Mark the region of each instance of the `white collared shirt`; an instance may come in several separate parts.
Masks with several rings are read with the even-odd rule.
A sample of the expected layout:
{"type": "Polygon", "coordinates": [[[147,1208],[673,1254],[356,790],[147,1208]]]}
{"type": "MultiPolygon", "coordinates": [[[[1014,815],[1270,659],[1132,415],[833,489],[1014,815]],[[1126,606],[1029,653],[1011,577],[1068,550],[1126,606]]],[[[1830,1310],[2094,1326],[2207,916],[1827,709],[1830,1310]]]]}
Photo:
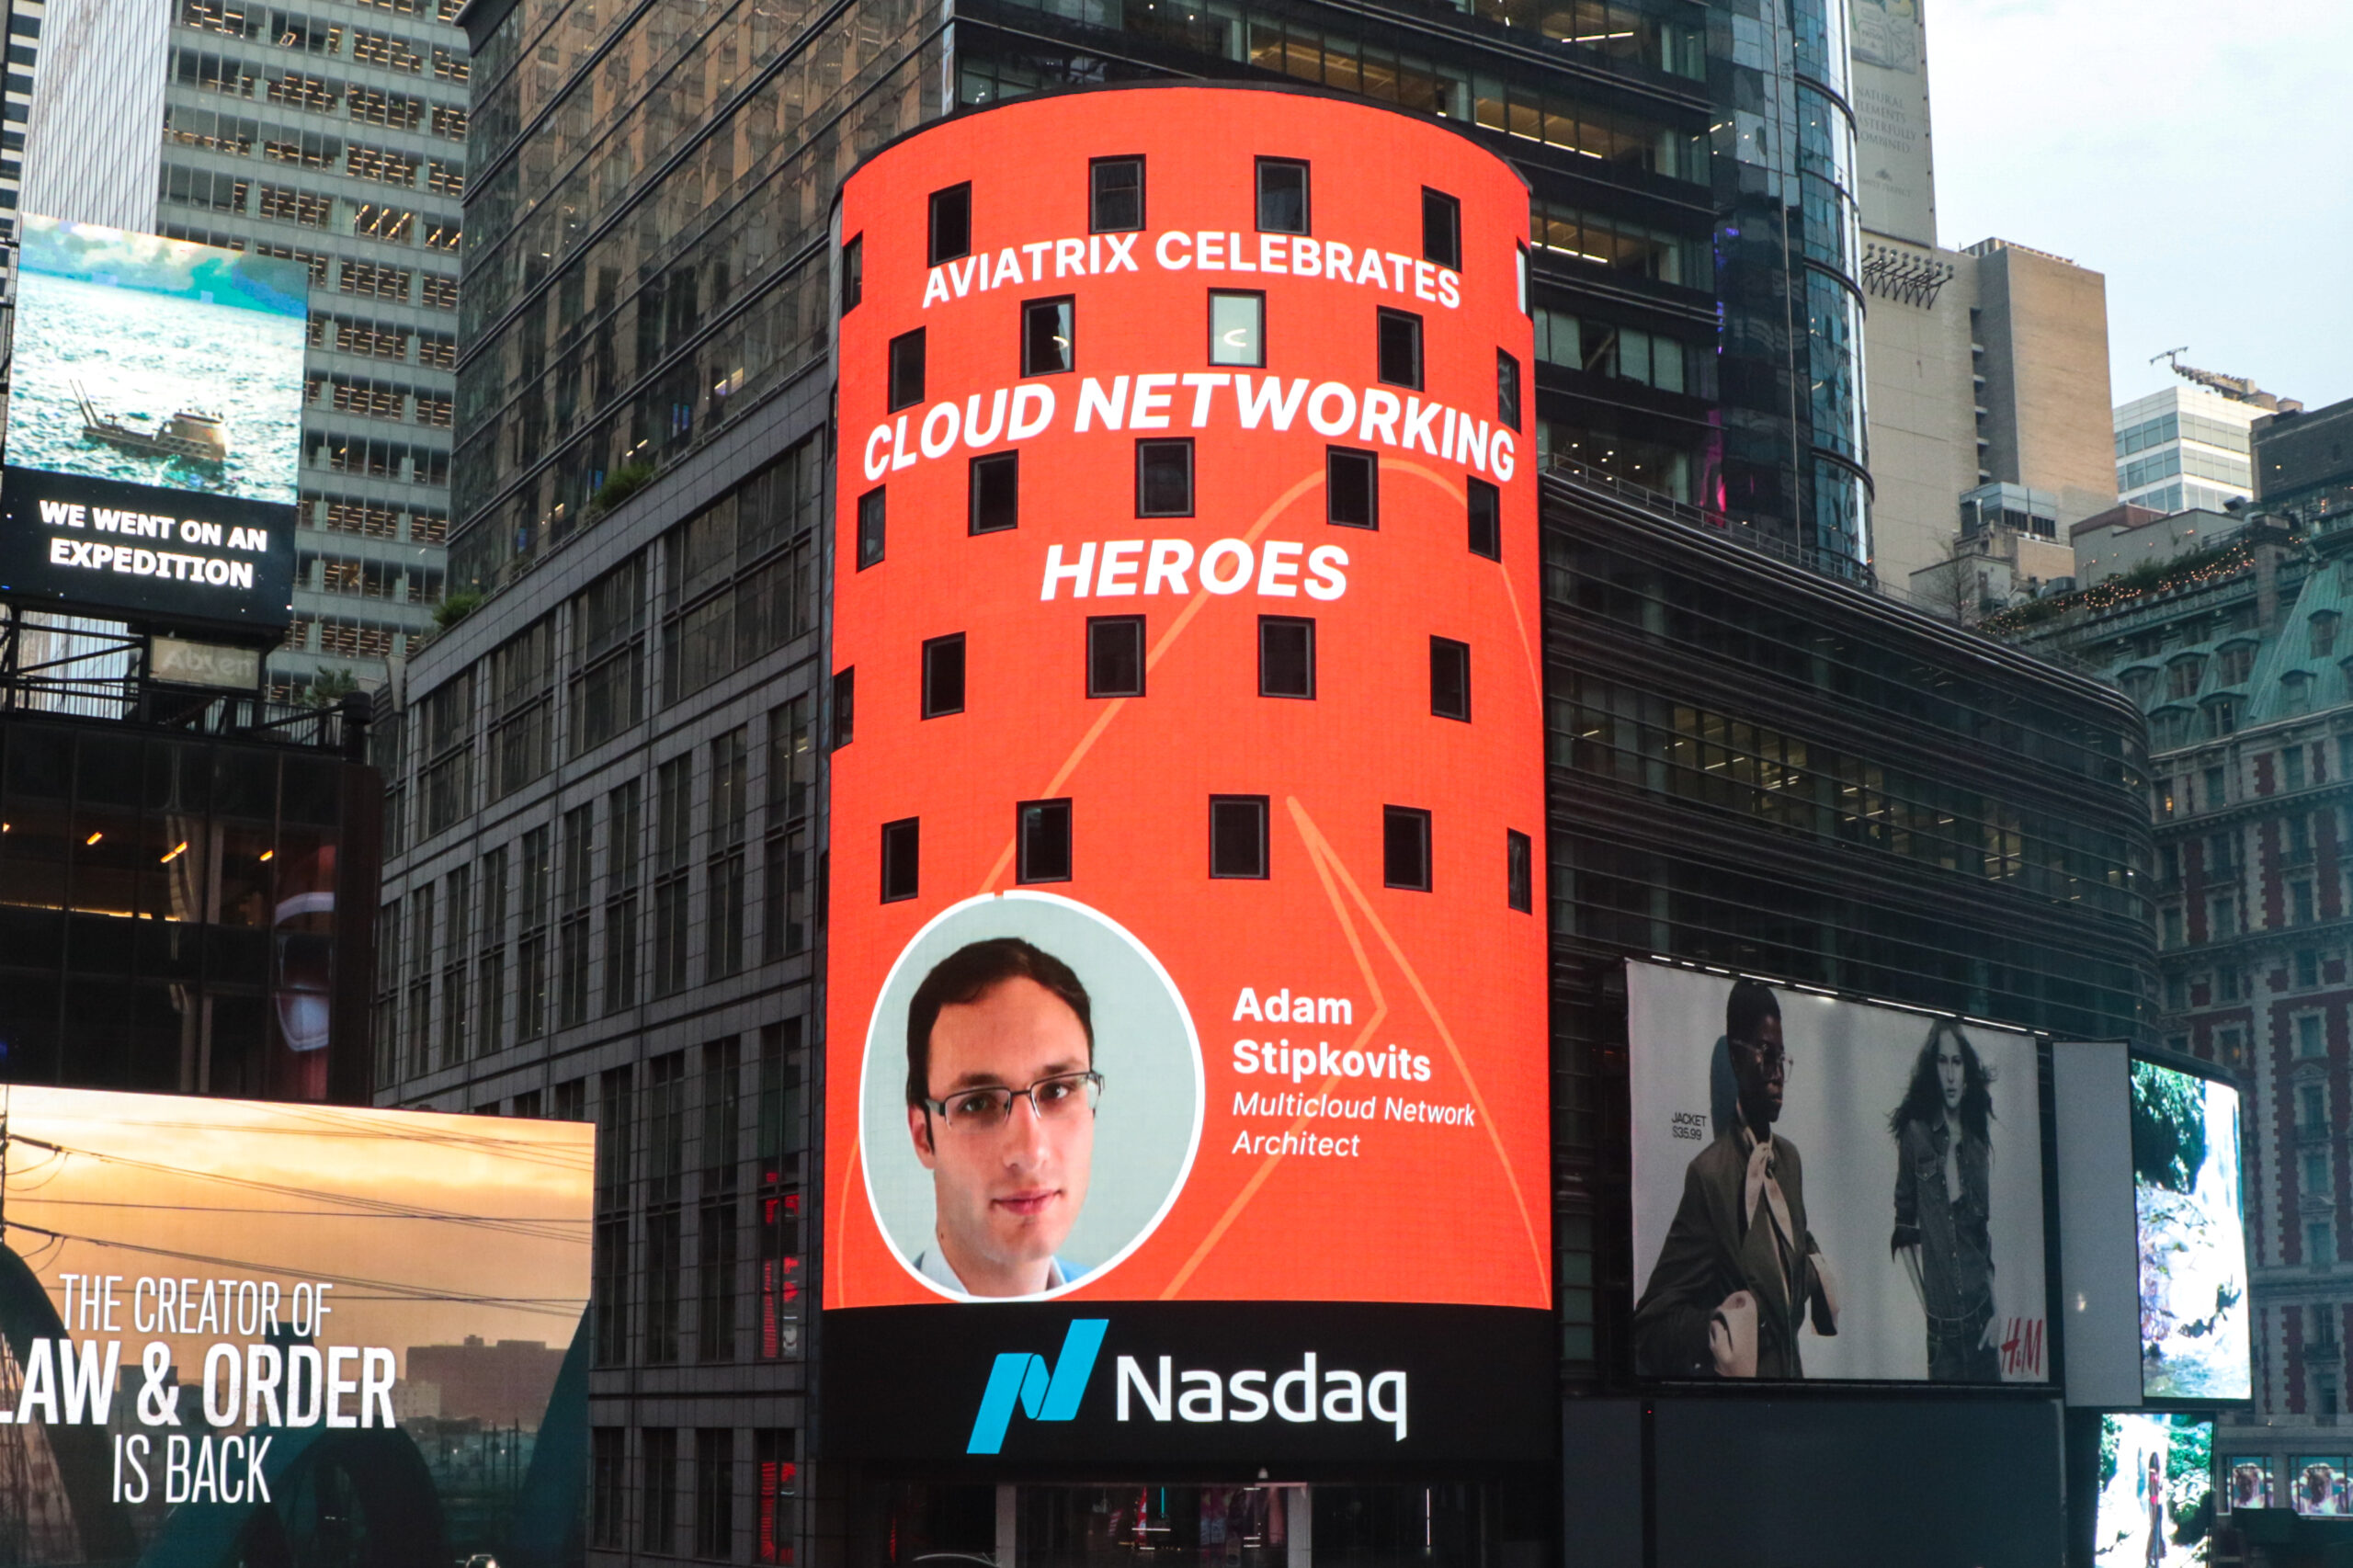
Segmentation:
{"type": "MultiPolygon", "coordinates": [[[[947,1263],[941,1253],[936,1249],[927,1249],[914,1260],[916,1272],[934,1284],[957,1295],[968,1297],[972,1294],[947,1263]]],[[[1077,1275],[1067,1269],[1059,1258],[1050,1258],[1048,1275],[1044,1290],[1049,1291],[1062,1288],[1077,1275]]]]}

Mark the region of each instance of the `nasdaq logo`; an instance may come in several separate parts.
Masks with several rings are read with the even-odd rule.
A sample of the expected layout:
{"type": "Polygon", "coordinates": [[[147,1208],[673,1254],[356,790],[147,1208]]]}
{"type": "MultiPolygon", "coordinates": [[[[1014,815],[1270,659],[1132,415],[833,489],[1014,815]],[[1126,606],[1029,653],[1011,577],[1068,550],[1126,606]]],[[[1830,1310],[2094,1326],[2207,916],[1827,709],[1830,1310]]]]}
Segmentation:
{"type": "Polygon", "coordinates": [[[1059,1357],[1051,1368],[1040,1356],[1029,1352],[1005,1352],[997,1356],[968,1441],[968,1455],[998,1455],[1016,1408],[1033,1421],[1067,1422],[1074,1418],[1108,1329],[1108,1319],[1074,1319],[1070,1324],[1059,1357]]]}

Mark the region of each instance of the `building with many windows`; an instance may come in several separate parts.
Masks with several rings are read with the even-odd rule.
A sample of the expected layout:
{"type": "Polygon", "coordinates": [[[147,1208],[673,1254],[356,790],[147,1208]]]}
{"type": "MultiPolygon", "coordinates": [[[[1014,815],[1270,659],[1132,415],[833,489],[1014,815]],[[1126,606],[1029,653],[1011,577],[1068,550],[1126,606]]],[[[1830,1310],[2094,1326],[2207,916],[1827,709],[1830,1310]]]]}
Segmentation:
{"type": "MultiPolygon", "coordinates": [[[[23,179],[27,124],[30,116],[38,71],[43,53],[42,33],[47,13],[46,0],[13,0],[6,8],[7,60],[5,92],[0,92],[0,219],[8,225],[9,252],[6,266],[14,268],[14,222],[19,207],[23,179]]],[[[14,286],[0,289],[0,301],[13,306],[14,286]]]]}
{"type": "Polygon", "coordinates": [[[2109,407],[2104,278],[2048,253],[1993,238],[1954,252],[1874,235],[1868,242],[1863,285],[1874,298],[1870,365],[1874,479],[1888,497],[1878,560],[1881,578],[1932,598],[1950,598],[1941,582],[1958,559],[1969,576],[1989,540],[2006,534],[1997,553],[2023,564],[2018,578],[2063,576],[2067,527],[2115,505],[2107,415],[2109,407]],[[2032,561],[2039,544],[2059,569],[2032,561]]]}
{"type": "MultiPolygon", "coordinates": [[[[938,1473],[800,1467],[819,1414],[824,1351],[810,1290],[827,1257],[817,1186],[828,908],[879,889],[829,875],[827,749],[853,734],[858,688],[832,666],[832,574],[855,569],[832,516],[848,446],[833,428],[835,323],[864,276],[828,216],[847,173],[926,122],[1053,90],[1202,77],[1367,98],[1449,125],[1509,159],[1529,185],[1528,442],[1551,465],[1543,579],[1520,589],[1555,704],[1549,713],[1555,1153],[1552,1210],[1564,1416],[1620,1484],[1580,1490],[1573,1551],[1620,1562],[1671,1522],[1661,1562],[1721,1560],[1700,1517],[1644,1523],[1644,1418],[1629,1392],[1623,958],[1655,953],[2100,1039],[2134,1033],[2148,977],[2137,724],[2109,694],[2021,658],[1986,682],[1983,648],[1849,586],[1870,559],[1852,108],[1839,8],[1611,0],[1363,10],[1304,0],[1212,0],[1181,12],[1141,0],[969,0],[944,28],[937,13],[881,0],[809,14],[744,3],[705,15],[517,3],[469,6],[474,76],[450,576],[484,598],[411,662],[401,712],[377,725],[391,846],[375,1000],[380,1102],[593,1119],[601,1126],[591,1559],[864,1562],[932,1550],[994,1555],[1006,1537],[1131,1510],[1085,1476],[1033,1474],[980,1486],[938,1473]],[[2032,744],[2036,762],[1974,763],[1990,733],[2032,744]]],[[[1497,1554],[1559,1535],[1552,1476],[1427,1477],[1318,1474],[1313,1548],[1336,1558],[1476,1528],[1497,1554]]],[[[2057,1539],[2057,1423],[2030,1403],[2007,1435],[2048,1459],[2027,1506],[1984,1528],[2057,1539]]],[[[1935,1506],[1917,1465],[1870,1462],[1876,1443],[1809,1526],[1852,1504],[1935,1506]]],[[[1757,1406],[1695,1399],[1666,1440],[1712,1446],[1757,1406]]],[[[1206,1517],[1195,1475],[1133,1518],[1206,1517]]],[[[974,472],[973,533],[991,531],[1005,498],[974,472]]],[[[1918,1433],[1904,1411],[1882,1409],[1879,1435],[1918,1433]]]]}
{"type": "Polygon", "coordinates": [[[275,692],[382,682],[392,661],[430,631],[444,588],[454,396],[459,251],[466,164],[468,54],[454,0],[290,0],[276,8],[225,0],[181,0],[171,6],[74,0],[51,11],[47,31],[56,64],[32,104],[26,177],[28,210],[297,260],[311,269],[312,297],[303,419],[295,622],[266,676],[275,692]]]}
{"type": "Polygon", "coordinates": [[[889,0],[810,15],[743,3],[687,25],[675,10],[604,11],[575,3],[471,6],[473,82],[450,579],[488,600],[419,655],[402,716],[378,729],[400,871],[384,914],[402,948],[381,971],[379,1086],[385,1099],[596,1115],[629,1139],[612,1157],[608,1293],[642,1301],[600,1346],[597,1550],[660,1551],[718,1529],[763,1561],[789,1549],[792,1510],[773,1506],[806,1415],[801,1281],[814,933],[824,907],[822,498],[832,485],[829,357],[837,278],[825,222],[839,180],[868,154],[933,118],[1058,86],[1204,76],[1311,85],[1452,122],[1510,158],[1532,186],[1530,444],[1544,455],[1728,512],[1794,556],[1853,576],[1869,551],[1846,49],[1825,5],[1734,16],[1685,0],[1605,0],[1547,10],[1505,3],[1379,16],[1300,0],[1174,14],[1147,4],[967,6],[953,27],[889,0]],[[740,1269],[689,1315],[679,1302],[703,1235],[740,1269]],[[614,1484],[695,1465],[695,1489],[614,1484]]]}
{"type": "Polygon", "coordinates": [[[12,623],[6,642],[35,650],[0,672],[0,1083],[347,1103],[363,1100],[369,1078],[368,982],[374,950],[381,777],[365,765],[366,699],[330,708],[286,707],[243,696],[190,700],[123,678],[120,651],[12,623]]]}
{"type": "MultiPolygon", "coordinates": [[[[916,667],[836,669],[835,576],[889,568],[936,532],[961,547],[1021,549],[1020,497],[1051,451],[970,466],[970,517],[904,512],[861,493],[835,528],[841,463],[893,463],[888,435],[834,436],[834,320],[870,286],[863,239],[823,225],[827,180],[938,109],[939,40],[870,28],[842,62],[842,116],[767,146],[742,119],[824,84],[800,59],[836,24],[693,80],[727,108],[701,140],[656,117],[608,164],[589,138],[631,119],[633,86],[722,34],[621,40],[566,82],[520,69],[540,48],[586,51],[590,24],[522,10],[484,17],[482,202],[521,227],[474,253],[461,439],[483,456],[457,549],[490,593],[412,664],[403,710],[377,727],[392,847],[375,1006],[381,1103],[596,1119],[601,1130],[589,1543],[592,1561],[878,1562],[1074,1547],[1118,1510],[1146,1540],[1262,1517],[1248,1472],[1099,1476],[1009,1462],[986,1483],[939,1466],[801,1465],[824,1400],[825,1335],[811,1292],[831,1256],[820,1197],[823,995],[842,900],[895,903],[931,862],[901,821],[835,852],[828,759],[858,738],[859,705],[905,700],[887,722],[951,723],[989,678],[985,647],[925,628],[916,667]],[[620,194],[574,238],[549,228],[543,146],[620,194]],[[679,264],[631,295],[622,260],[676,244],[679,264]],[[666,176],[631,195],[641,146],[666,176]]],[[[1657,955],[2079,1038],[2133,1036],[2150,983],[2139,722],[2112,694],[2051,666],[1995,650],[1845,582],[1852,562],[1589,464],[1548,438],[1540,580],[1519,591],[1548,707],[1545,846],[1495,845],[1494,898],[1549,922],[1554,1315],[1568,1439],[1617,1481],[1561,1490],[1553,1473],[1515,1462],[1449,1477],[1324,1462],[1297,1471],[1284,1561],[1356,1561],[1441,1535],[1483,1558],[1591,1561],[1718,1562],[1771,1471],[1724,1478],[1721,1509],[1646,1517],[1645,1474],[1687,1474],[1764,1407],[1685,1390],[1650,1438],[1632,1377],[1624,960],[1657,955]]],[[[1934,1508],[1954,1483],[1911,1461],[1925,1422],[1964,1406],[1847,1403],[1836,1484],[1809,1492],[1800,1529],[1827,1561],[1875,1561],[1855,1521],[1934,1508]]],[[[2023,1548],[2050,1561],[2065,1528],[2053,1402],[1967,1403],[1992,1437],[1956,1463],[2003,1466],[2019,1506],[1975,1521],[1989,1561],[2023,1548]]],[[[1257,726],[1314,725],[1336,709],[1348,655],[1286,613],[1256,627],[1257,726]]],[[[1329,538],[1415,526],[1403,454],[1334,448],[1316,462],[1329,538]]],[[[1078,58],[1055,18],[1007,17],[972,30],[953,79],[994,94],[1020,60],[1078,58]]],[[[1006,382],[1074,370],[1067,300],[1003,300],[1006,382]]],[[[1574,282],[1612,309],[1574,256],[1536,266],[1536,398],[1506,424],[1581,407],[1541,363],[1574,282]]],[[[1145,184],[1089,184],[1136,151],[1117,145],[1054,196],[1099,239],[1144,229],[1145,184]]],[[[1366,382],[1419,388],[1418,324],[1365,291],[1358,310],[1366,382]]],[[[1136,516],[1192,513],[1192,449],[1139,437],[1136,516]]],[[[1416,898],[1449,824],[1416,809],[1384,850],[1382,901],[1416,898]]],[[[1149,657],[1137,626],[1088,632],[1087,689],[1131,701],[1149,657]]],[[[1274,153],[1260,162],[1260,236],[1307,229],[1308,169],[1274,153]]],[[[1047,810],[1006,867],[1017,881],[1057,881],[1089,843],[1047,810]]],[[[858,374],[904,409],[925,403],[926,339],[908,332],[858,374]]],[[[1431,722],[1495,722],[1469,700],[1469,669],[1436,639],[1427,662],[1431,722]]],[[[936,192],[934,256],[972,276],[976,207],[936,192]]],[[[1463,485],[1446,544],[1496,559],[1498,511],[1463,485]]],[[[1284,20],[1324,73],[1355,22],[1284,20]]],[[[1429,192],[1407,204],[1430,267],[1452,233],[1429,192]]],[[[1554,52],[1596,81],[1637,68],[1563,38],[1554,52]]],[[[1271,292],[1227,299],[1244,365],[1271,292]]],[[[1482,358],[1481,418],[1512,405],[1518,376],[1482,358]]],[[[1267,874],[1247,831],[1201,874],[1267,874]]],[[[1820,1409],[1776,1403],[1777,1431],[1819,1436],[1820,1409]]],[[[901,439],[909,464],[941,415],[938,404],[901,439]]],[[[1423,707],[1421,651],[1396,702],[1423,707]]]]}
{"type": "Polygon", "coordinates": [[[2254,512],[2226,528],[2179,536],[2170,560],[2150,555],[2138,572],[2069,597],[2041,601],[1989,623],[2024,646],[2077,661],[2120,688],[2149,719],[2150,803],[2157,841],[2154,894],[2161,981],[2155,1030],[2168,1049],[2212,1062],[2236,1074],[2245,1097],[2245,1187],[2255,1324],[2256,1405],[2217,1430],[2217,1449],[2289,1456],[2326,1449],[2348,1404],[2343,1345],[2353,1329],[2353,1175],[2346,1157],[2353,1113],[2353,532],[2333,517],[2304,526],[2254,512]]]}
{"type": "Polygon", "coordinates": [[[1937,230],[1926,7],[1907,0],[1858,0],[1849,12],[1860,155],[1861,285],[1874,301],[1867,324],[1870,462],[1875,494],[1874,563],[1879,579],[1957,619],[1973,616],[1980,601],[2006,602],[2013,587],[2065,574],[2063,528],[2107,507],[2115,497],[2103,472],[2101,413],[2108,405],[2105,279],[2062,258],[1993,237],[1957,251],[1940,245],[1937,230]]]}
{"type": "Polygon", "coordinates": [[[543,17],[521,6],[469,12],[479,50],[454,576],[483,592],[503,585],[823,360],[826,288],[819,237],[834,182],[866,152],[928,118],[1054,86],[1187,75],[1302,82],[1460,123],[1515,160],[1534,191],[1533,298],[1546,313],[1532,377],[1544,450],[1721,509],[1825,561],[1859,562],[1868,552],[1851,113],[1841,97],[1847,53],[1820,5],[1740,18],[1682,0],[1608,0],[1547,10],[1497,3],[1375,18],[1316,7],[1252,10],[1218,1],[1181,18],[1154,6],[1006,4],[962,9],[950,35],[911,10],[860,8],[850,56],[834,62],[832,21],[807,27],[746,9],[690,38],[651,13],[623,26],[569,8],[543,17]]]}
{"type": "Polygon", "coordinates": [[[2315,410],[2286,409],[2256,422],[2252,432],[2257,497],[2267,510],[2286,514],[2312,527],[2342,515],[2353,503],[2353,399],[2315,410]]]}
{"type": "Polygon", "coordinates": [[[2200,387],[2176,386],[2116,406],[2114,416],[2117,491],[2123,503],[2165,513],[2200,509],[2219,513],[2233,500],[2245,501],[2254,494],[2251,427],[2268,412],[2259,405],[2200,387]]]}

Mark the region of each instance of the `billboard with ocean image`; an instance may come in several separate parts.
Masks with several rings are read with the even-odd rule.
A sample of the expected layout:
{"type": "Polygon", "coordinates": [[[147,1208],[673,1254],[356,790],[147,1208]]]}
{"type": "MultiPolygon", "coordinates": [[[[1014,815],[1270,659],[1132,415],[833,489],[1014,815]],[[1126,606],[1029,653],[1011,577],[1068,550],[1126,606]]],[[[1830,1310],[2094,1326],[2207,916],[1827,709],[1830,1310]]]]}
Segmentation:
{"type": "Polygon", "coordinates": [[[23,220],[13,380],[6,427],[8,462],[19,468],[290,505],[296,499],[309,274],[301,264],[136,233],[28,214],[23,220]]]}

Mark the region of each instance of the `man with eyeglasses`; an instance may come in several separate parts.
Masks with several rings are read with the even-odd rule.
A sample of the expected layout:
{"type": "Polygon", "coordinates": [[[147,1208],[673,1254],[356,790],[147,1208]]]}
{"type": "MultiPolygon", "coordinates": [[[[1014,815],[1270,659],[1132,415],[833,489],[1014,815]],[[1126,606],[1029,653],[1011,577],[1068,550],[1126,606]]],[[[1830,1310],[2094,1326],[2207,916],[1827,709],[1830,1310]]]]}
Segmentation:
{"type": "Polygon", "coordinates": [[[1794,1144],[1774,1133],[1790,1073],[1777,997],[1763,983],[1744,979],[1733,983],[1726,1002],[1726,1043],[1737,1096],[1735,1119],[1688,1166],[1685,1191],[1631,1324],[1638,1369],[1651,1376],[1796,1379],[1804,1376],[1797,1335],[1810,1306],[1815,1333],[1836,1334],[1836,1284],[1806,1224],[1801,1155],[1794,1144]]]}
{"type": "Polygon", "coordinates": [[[1060,1288],[1082,1272],[1056,1256],[1086,1199],[1101,1075],[1094,1071],[1090,996],[1064,962],[1020,938],[999,937],[968,944],[935,965],[914,994],[908,1011],[906,1103],[910,1133],[918,1160],[933,1174],[936,1212],[933,1244],[913,1260],[917,1272],[943,1290],[971,1299],[1028,1296],[1060,1288]]]}

